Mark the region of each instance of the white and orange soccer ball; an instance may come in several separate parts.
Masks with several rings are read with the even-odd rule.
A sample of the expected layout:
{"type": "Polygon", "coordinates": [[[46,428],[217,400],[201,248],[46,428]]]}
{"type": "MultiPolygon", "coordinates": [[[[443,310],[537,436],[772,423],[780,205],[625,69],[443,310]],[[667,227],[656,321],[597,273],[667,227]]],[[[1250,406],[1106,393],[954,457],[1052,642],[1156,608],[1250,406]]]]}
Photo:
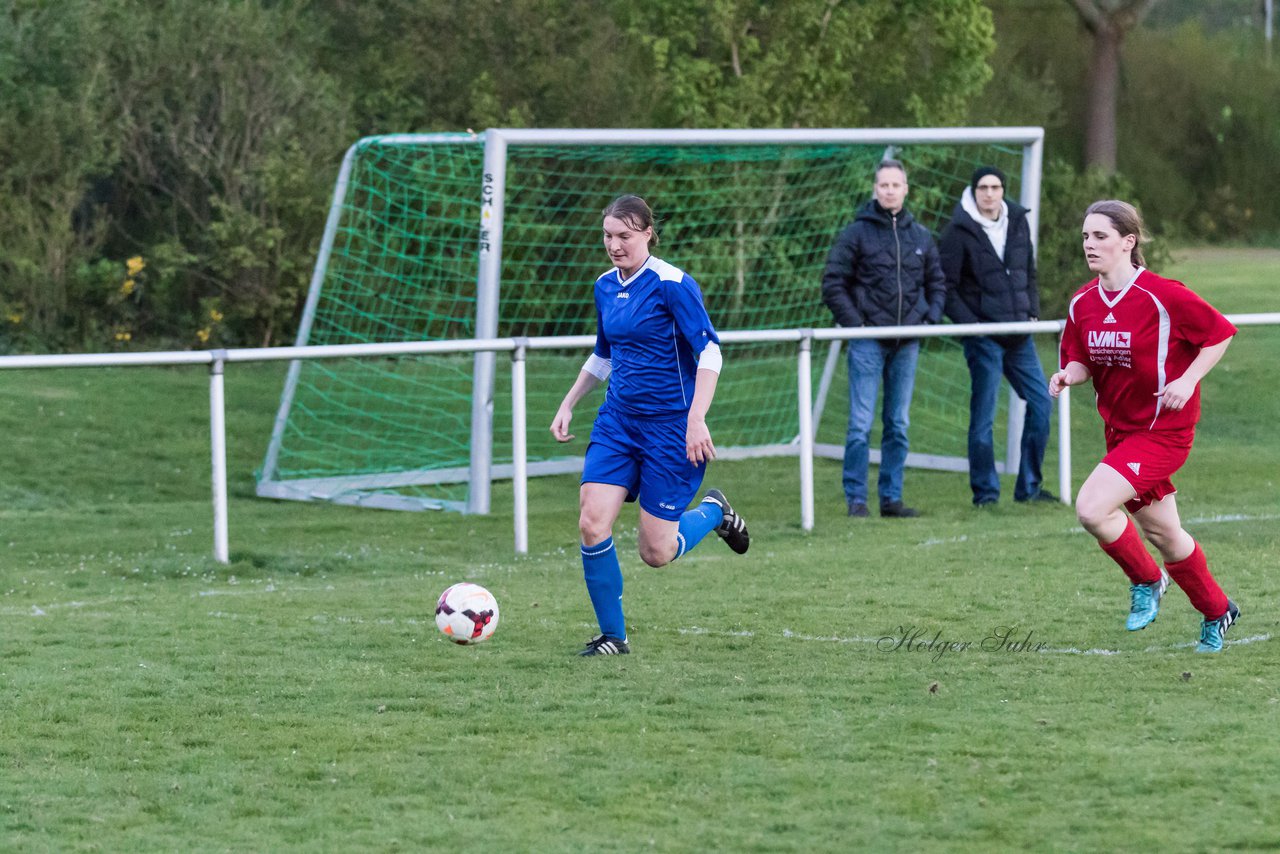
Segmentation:
{"type": "Polygon", "coordinates": [[[496,599],[491,592],[479,585],[471,583],[457,583],[446,589],[439,597],[435,613],[435,620],[438,628],[448,638],[459,645],[470,645],[482,642],[491,637],[499,623],[499,608],[496,599]]]}

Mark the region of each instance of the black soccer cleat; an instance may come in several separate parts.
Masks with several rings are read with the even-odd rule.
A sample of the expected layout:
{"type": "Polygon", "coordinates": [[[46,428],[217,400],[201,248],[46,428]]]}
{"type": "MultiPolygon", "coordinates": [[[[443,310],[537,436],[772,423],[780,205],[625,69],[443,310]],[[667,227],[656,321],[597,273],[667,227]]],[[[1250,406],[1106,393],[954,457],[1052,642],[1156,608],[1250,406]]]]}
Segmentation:
{"type": "Polygon", "coordinates": [[[746,525],[741,515],[734,511],[722,492],[717,489],[709,489],[702,502],[715,504],[723,510],[723,520],[715,531],[735,553],[742,554],[746,553],[749,547],[750,539],[746,525]]]}
{"type": "Polygon", "coordinates": [[[590,640],[577,655],[584,656],[630,654],[628,641],[601,634],[590,640]]]}

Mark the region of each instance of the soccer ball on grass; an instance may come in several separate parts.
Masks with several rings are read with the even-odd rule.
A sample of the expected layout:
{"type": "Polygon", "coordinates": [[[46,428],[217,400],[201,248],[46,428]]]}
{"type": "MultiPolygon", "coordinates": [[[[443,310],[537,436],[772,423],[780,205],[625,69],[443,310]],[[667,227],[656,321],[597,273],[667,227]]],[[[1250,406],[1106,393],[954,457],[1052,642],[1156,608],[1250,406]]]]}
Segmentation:
{"type": "Polygon", "coordinates": [[[458,583],[449,587],[440,595],[435,612],[435,621],[440,631],[455,643],[462,645],[477,644],[491,637],[499,623],[499,608],[495,597],[484,587],[471,583],[458,583]]]}

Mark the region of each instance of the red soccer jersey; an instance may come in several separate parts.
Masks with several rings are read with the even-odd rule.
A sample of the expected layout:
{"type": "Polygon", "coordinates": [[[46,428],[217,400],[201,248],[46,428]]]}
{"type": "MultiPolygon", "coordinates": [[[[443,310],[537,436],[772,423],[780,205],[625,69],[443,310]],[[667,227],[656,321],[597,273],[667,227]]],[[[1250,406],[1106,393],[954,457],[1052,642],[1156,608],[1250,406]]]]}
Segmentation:
{"type": "Polygon", "coordinates": [[[1158,408],[1158,395],[1169,382],[1182,376],[1202,348],[1217,344],[1236,334],[1236,328],[1220,313],[1182,283],[1166,279],[1140,268],[1132,281],[1118,292],[1107,292],[1096,278],[1076,292],[1070,303],[1060,354],[1061,366],[1076,360],[1090,369],[1099,412],[1107,426],[1123,432],[1193,428],[1200,417],[1200,387],[1180,411],[1158,408]]]}

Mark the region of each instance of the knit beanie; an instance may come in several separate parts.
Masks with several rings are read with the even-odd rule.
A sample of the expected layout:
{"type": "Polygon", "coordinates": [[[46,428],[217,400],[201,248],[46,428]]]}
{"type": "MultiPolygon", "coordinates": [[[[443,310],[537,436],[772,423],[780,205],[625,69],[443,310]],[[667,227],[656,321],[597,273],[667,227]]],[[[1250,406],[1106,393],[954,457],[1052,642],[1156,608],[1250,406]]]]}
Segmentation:
{"type": "Polygon", "coordinates": [[[984,177],[989,175],[993,175],[999,178],[1002,186],[1007,186],[1006,176],[1003,171],[996,167],[992,166],[981,166],[975,170],[972,176],[970,187],[976,192],[979,181],[984,177]]]}

